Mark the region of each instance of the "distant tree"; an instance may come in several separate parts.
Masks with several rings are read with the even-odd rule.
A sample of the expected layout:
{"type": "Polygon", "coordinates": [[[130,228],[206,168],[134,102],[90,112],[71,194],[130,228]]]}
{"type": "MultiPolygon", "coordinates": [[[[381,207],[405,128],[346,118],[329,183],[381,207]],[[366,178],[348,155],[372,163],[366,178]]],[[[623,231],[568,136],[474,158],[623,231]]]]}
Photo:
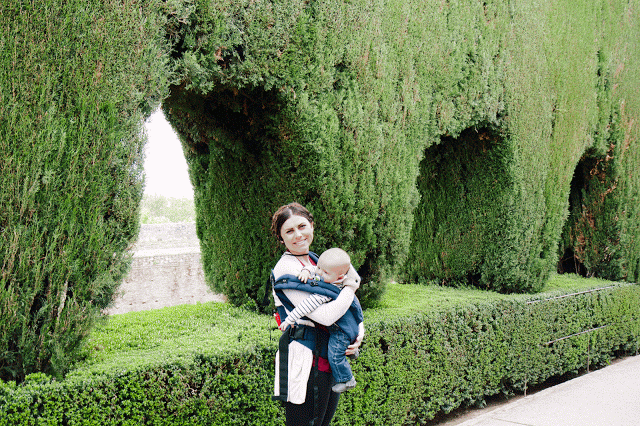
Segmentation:
{"type": "Polygon", "coordinates": [[[184,198],[165,197],[165,196],[155,194],[151,195],[144,195],[142,199],[141,208],[141,224],[171,223],[188,222],[195,222],[195,207],[192,199],[184,198]]]}

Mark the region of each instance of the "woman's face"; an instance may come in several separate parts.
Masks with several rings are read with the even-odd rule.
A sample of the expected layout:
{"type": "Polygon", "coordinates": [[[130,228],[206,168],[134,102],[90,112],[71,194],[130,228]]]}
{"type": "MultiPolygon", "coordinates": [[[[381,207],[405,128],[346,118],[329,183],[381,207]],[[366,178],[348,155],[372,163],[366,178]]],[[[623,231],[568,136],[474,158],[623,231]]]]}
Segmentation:
{"type": "Polygon", "coordinates": [[[284,243],[289,252],[295,255],[301,255],[308,254],[310,246],[313,240],[313,224],[308,221],[304,216],[293,215],[283,223],[280,233],[284,243]]]}

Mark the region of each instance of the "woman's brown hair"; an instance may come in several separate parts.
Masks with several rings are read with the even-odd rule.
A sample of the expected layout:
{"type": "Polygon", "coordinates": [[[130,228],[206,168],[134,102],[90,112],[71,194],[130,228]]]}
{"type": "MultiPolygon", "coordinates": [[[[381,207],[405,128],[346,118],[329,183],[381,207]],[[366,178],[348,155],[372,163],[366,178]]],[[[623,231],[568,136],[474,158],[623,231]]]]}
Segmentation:
{"type": "Polygon", "coordinates": [[[284,222],[293,216],[300,216],[306,218],[313,225],[313,215],[303,206],[296,202],[294,202],[289,204],[281,206],[274,214],[272,218],[271,231],[278,241],[282,242],[281,229],[284,222]]]}

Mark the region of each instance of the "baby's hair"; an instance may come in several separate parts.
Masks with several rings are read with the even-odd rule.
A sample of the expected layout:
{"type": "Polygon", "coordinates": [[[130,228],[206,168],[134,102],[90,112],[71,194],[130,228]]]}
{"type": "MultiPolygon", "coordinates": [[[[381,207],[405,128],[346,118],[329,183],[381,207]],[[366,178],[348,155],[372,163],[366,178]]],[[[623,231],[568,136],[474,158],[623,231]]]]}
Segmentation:
{"type": "Polygon", "coordinates": [[[336,270],[340,275],[344,275],[349,271],[351,262],[348,254],[343,249],[337,248],[330,248],[323,252],[320,257],[325,261],[329,263],[332,268],[336,268],[336,270]]]}

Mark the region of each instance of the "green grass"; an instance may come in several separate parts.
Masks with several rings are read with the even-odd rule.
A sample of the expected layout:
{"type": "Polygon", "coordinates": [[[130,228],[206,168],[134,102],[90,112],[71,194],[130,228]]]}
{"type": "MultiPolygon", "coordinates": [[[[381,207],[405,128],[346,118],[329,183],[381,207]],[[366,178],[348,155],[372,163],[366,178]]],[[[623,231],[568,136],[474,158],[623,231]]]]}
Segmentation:
{"type": "Polygon", "coordinates": [[[558,292],[579,291],[608,286],[614,282],[595,278],[586,278],[573,274],[553,274],[546,284],[541,293],[533,294],[516,294],[506,295],[491,291],[481,290],[473,288],[454,288],[436,285],[419,285],[390,283],[376,308],[368,310],[365,314],[365,320],[375,318],[379,315],[384,317],[395,316],[404,316],[408,314],[420,312],[426,313],[463,304],[504,299],[536,299],[553,295],[558,292]]]}
{"type": "Polygon", "coordinates": [[[544,292],[568,290],[577,290],[577,291],[594,288],[605,287],[614,284],[614,281],[612,281],[596,278],[586,278],[573,274],[553,274],[544,287],[544,292]]]}

